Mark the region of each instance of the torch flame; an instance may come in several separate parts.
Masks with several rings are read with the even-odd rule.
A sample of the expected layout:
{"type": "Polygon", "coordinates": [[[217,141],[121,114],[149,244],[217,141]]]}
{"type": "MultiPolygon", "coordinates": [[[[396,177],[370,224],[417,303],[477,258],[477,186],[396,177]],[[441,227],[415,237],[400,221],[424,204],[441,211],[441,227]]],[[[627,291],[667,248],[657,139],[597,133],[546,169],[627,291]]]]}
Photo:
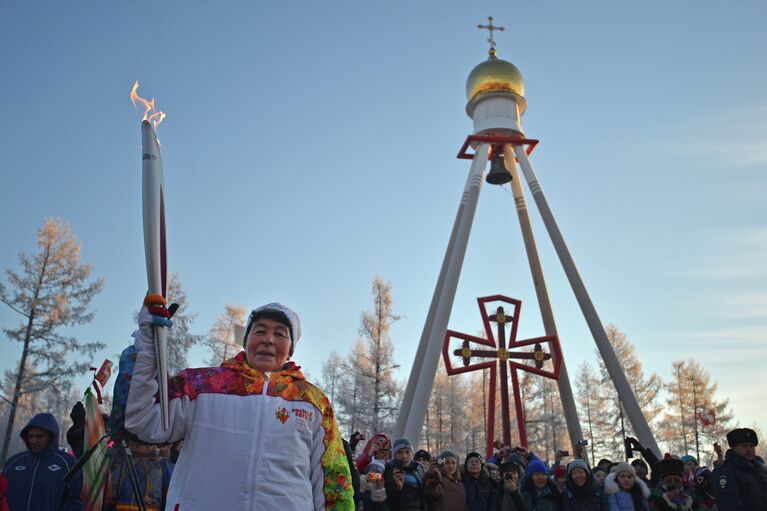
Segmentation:
{"type": "Polygon", "coordinates": [[[137,102],[143,106],[144,110],[142,121],[147,121],[153,124],[155,131],[159,124],[163,121],[166,116],[164,112],[157,110],[155,106],[155,99],[147,100],[138,95],[137,90],[139,86],[139,82],[137,79],[130,93],[130,98],[136,110],[139,109],[137,102]]]}

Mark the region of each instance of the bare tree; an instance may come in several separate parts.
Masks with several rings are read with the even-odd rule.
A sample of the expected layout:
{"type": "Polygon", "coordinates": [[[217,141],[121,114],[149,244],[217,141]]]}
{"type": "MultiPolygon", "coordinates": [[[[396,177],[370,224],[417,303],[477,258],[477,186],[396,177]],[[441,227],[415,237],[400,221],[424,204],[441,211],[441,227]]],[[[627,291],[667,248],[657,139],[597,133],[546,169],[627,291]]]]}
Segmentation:
{"type": "Polygon", "coordinates": [[[660,435],[671,452],[680,455],[694,453],[699,457],[701,450],[708,452],[714,442],[723,442],[727,431],[732,427],[732,415],[728,407],[729,399],[718,400],[716,396],[717,382],[711,383],[708,371],[692,358],[672,362],[672,376],[666,383],[667,396],[665,413],[660,426],[660,435]],[[716,413],[716,420],[714,424],[705,427],[697,416],[698,412],[707,413],[712,410],[716,413]]]}
{"type": "Polygon", "coordinates": [[[332,351],[327,360],[322,363],[321,373],[321,382],[324,390],[328,396],[335,409],[335,400],[338,392],[341,390],[345,372],[345,365],[342,357],[336,351],[332,351]]]}
{"type": "Polygon", "coordinates": [[[239,353],[242,349],[244,339],[239,339],[235,333],[237,325],[244,326],[246,321],[247,308],[243,306],[227,304],[223,313],[217,316],[205,339],[205,343],[211,351],[211,356],[207,362],[213,366],[219,365],[223,361],[239,353]]]}
{"type": "Polygon", "coordinates": [[[391,285],[385,281],[378,275],[373,281],[372,292],[374,299],[374,307],[372,311],[364,311],[361,316],[360,334],[366,345],[366,357],[370,365],[371,373],[364,375],[369,377],[372,388],[372,405],[370,425],[374,433],[390,429],[399,406],[401,388],[392,376],[392,370],[399,367],[394,361],[393,353],[394,349],[389,337],[390,325],[400,318],[392,312],[391,285]]]}
{"type": "Polygon", "coordinates": [[[167,299],[169,303],[176,303],[180,306],[173,318],[173,327],[168,329],[167,346],[168,374],[175,374],[187,367],[187,360],[186,355],[191,348],[202,341],[203,336],[190,333],[191,325],[198,315],[190,313],[188,298],[178,273],[172,273],[168,281],[167,299]]]}
{"type": "MultiPolygon", "coordinates": [[[[634,394],[647,421],[651,425],[661,412],[662,406],[658,398],[663,385],[662,379],[655,373],[645,376],[639,358],[633,345],[625,334],[615,324],[607,324],[606,329],[607,337],[611,343],[634,394]]],[[[609,423],[599,434],[607,443],[607,451],[612,459],[622,459],[625,455],[623,445],[623,439],[627,436],[636,436],[615,390],[603,361],[597,352],[601,379],[601,383],[611,403],[607,416],[609,423]]]]}
{"type": "Polygon", "coordinates": [[[20,271],[6,270],[8,288],[0,283],[0,300],[25,318],[14,328],[4,328],[7,337],[23,345],[9,412],[1,459],[6,459],[21,396],[54,386],[68,393],[72,378],[87,371],[92,364],[90,358],[96,351],[105,347],[101,342],[82,342],[76,336],[62,334],[62,329],[88,323],[94,315],[89,309],[91,300],[103,287],[103,279],[90,280],[91,265],[80,261],[81,245],[72,232],[70,226],[59,219],[47,218],[37,234],[38,251],[34,254],[23,252],[19,255],[20,271]],[[70,355],[83,356],[88,361],[72,361],[70,355]]]}
{"type": "Polygon", "coordinates": [[[608,415],[608,409],[612,402],[606,398],[603,386],[591,365],[584,361],[579,367],[576,383],[578,406],[581,417],[581,423],[585,425],[585,433],[589,441],[589,447],[591,460],[598,460],[598,455],[602,457],[612,455],[612,450],[608,451],[607,446],[602,434],[610,425],[605,420],[608,415]]]}

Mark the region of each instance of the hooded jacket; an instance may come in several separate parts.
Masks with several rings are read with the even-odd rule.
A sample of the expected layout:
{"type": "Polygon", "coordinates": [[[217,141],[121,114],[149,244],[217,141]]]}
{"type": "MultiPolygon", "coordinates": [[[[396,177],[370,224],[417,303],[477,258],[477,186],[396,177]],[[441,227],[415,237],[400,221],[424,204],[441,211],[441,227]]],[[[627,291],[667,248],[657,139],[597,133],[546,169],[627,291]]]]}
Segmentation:
{"type": "Polygon", "coordinates": [[[176,511],[211,510],[288,511],[297,510],[350,511],[354,509],[352,484],[349,466],[331,404],[322,391],[306,381],[298,366],[291,362],[279,371],[265,372],[250,368],[243,352],[213,368],[186,369],[168,381],[169,429],[164,431],[161,424],[160,406],[155,397],[158,389],[150,317],[144,307],[139,317],[140,329],[134,336],[138,352],[127,401],[125,424],[127,429],[145,441],[153,443],[171,442],[184,439],[184,447],[175,466],[167,497],[166,509],[176,511]]]}
{"type": "Polygon", "coordinates": [[[83,509],[80,493],[82,488],[82,473],[78,472],[68,483],[64,483],[64,476],[75,463],[74,457],[58,449],[59,426],[55,418],[50,413],[41,413],[33,417],[19,434],[29,449],[27,434],[31,428],[38,428],[49,432],[52,438],[48,447],[36,454],[29,450],[17,454],[7,459],[2,471],[9,483],[7,497],[9,508],[13,511],[19,510],[30,511],[77,511],[83,509]]]}
{"type": "MultiPolygon", "coordinates": [[[[640,511],[635,505],[632,497],[632,493],[621,489],[616,481],[617,473],[611,472],[605,479],[605,492],[610,511],[640,511]]],[[[649,510],[649,505],[648,500],[651,494],[650,490],[646,484],[639,478],[635,476],[635,483],[634,490],[641,492],[641,510],[645,511],[649,510]]]]}

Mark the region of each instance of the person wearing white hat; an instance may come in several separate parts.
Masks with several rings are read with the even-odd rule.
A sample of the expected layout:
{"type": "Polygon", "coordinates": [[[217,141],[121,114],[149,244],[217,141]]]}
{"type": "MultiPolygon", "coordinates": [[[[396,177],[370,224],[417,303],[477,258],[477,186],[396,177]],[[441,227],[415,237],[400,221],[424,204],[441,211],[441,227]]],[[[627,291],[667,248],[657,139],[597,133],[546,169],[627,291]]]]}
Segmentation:
{"type": "Polygon", "coordinates": [[[270,303],[251,311],[243,340],[244,350],[218,367],[187,369],[169,380],[169,429],[162,429],[159,403],[155,399],[158,389],[151,325],[158,319],[144,306],[139,315],[139,329],[134,335],[137,355],[126,406],[125,423],[127,430],[146,442],[163,443],[184,439],[184,448],[175,467],[167,497],[166,510],[237,510],[260,511],[325,510],[352,511],[354,507],[351,476],[341,437],[330,402],[321,390],[307,381],[298,366],[290,360],[301,335],[300,319],[295,312],[280,303],[270,303]]]}

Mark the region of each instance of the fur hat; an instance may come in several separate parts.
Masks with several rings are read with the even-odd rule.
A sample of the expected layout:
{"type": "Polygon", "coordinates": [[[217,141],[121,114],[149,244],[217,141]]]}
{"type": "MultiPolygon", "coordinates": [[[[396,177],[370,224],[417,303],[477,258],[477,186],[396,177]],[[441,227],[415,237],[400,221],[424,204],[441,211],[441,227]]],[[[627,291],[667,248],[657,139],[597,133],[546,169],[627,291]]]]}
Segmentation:
{"type": "Polygon", "coordinates": [[[683,476],[684,472],[684,461],[670,458],[664,458],[656,463],[653,468],[653,473],[661,479],[670,475],[683,476]]]}
{"type": "Polygon", "coordinates": [[[615,473],[616,475],[622,472],[629,472],[632,476],[636,476],[635,470],[628,462],[622,462],[617,464],[611,468],[610,473],[611,474],[615,473]]]}
{"type": "Polygon", "coordinates": [[[740,443],[751,443],[755,446],[758,445],[758,439],[755,431],[751,429],[747,428],[739,428],[731,431],[727,433],[727,440],[730,447],[734,447],[740,443]]]}
{"type": "Polygon", "coordinates": [[[413,451],[412,445],[408,439],[404,438],[400,438],[395,440],[392,446],[392,459],[394,459],[399,451],[405,449],[409,449],[413,451]]]}
{"type": "MultiPolygon", "coordinates": [[[[605,479],[605,494],[609,496],[619,493],[621,490],[616,480],[619,473],[626,470],[621,470],[618,472],[611,472],[605,479]]],[[[651,491],[645,482],[635,476],[635,483],[640,489],[644,499],[648,499],[651,495],[651,491]]],[[[629,466],[628,463],[621,463],[616,466],[624,465],[629,466]]]]}
{"type": "Polygon", "coordinates": [[[291,338],[291,345],[290,354],[292,355],[295,347],[301,336],[301,326],[299,317],[294,311],[283,305],[276,302],[272,302],[254,309],[250,314],[246,327],[243,342],[243,346],[247,345],[247,338],[254,322],[261,317],[267,317],[283,323],[289,327],[291,338]]]}

